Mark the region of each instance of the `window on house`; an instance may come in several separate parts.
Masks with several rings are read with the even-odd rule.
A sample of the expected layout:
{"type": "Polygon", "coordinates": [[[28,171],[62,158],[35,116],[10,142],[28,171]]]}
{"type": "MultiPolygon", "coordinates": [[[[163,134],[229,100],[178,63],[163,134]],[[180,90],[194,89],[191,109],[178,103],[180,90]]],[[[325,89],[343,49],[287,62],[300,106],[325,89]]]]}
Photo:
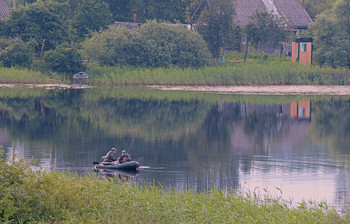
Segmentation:
{"type": "Polygon", "coordinates": [[[301,44],[301,52],[306,52],[306,44],[301,44]]]}
{"type": "Polygon", "coordinates": [[[300,117],[305,116],[305,108],[300,108],[299,113],[299,115],[300,117]]]}

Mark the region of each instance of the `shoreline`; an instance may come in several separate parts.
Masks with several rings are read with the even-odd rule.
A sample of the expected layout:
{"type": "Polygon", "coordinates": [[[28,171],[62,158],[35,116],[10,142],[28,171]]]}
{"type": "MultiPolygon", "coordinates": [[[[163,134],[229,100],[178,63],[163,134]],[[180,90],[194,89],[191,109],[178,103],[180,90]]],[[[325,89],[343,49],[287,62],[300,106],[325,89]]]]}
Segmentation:
{"type": "MultiPolygon", "coordinates": [[[[223,94],[251,95],[334,95],[343,96],[350,95],[350,86],[330,85],[272,85],[264,86],[266,85],[247,86],[243,85],[231,86],[204,86],[200,85],[196,86],[174,85],[147,85],[122,85],[125,86],[129,86],[142,87],[159,90],[166,91],[182,91],[203,92],[223,94]]],[[[84,85],[74,84],[0,84],[0,88],[36,88],[53,89],[57,88],[68,89],[82,89],[95,88],[95,86],[84,85]]]]}
{"type": "Polygon", "coordinates": [[[154,85],[152,86],[147,86],[150,88],[162,90],[167,91],[184,91],[207,92],[213,92],[221,94],[230,94],[253,95],[337,95],[341,96],[350,95],[350,86],[323,85],[280,85],[258,86],[170,86],[154,85]]]}

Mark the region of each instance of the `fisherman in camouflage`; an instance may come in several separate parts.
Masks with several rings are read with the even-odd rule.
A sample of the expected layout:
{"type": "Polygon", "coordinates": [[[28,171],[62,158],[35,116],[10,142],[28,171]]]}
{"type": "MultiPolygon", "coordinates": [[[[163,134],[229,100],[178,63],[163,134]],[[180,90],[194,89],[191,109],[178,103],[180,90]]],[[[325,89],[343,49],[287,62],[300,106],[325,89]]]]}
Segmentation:
{"type": "Polygon", "coordinates": [[[105,156],[102,156],[101,161],[104,162],[113,162],[117,160],[116,156],[117,150],[116,148],[112,148],[105,156]]]}
{"type": "Polygon", "coordinates": [[[122,150],[122,154],[121,155],[118,159],[118,163],[121,164],[126,162],[130,162],[131,160],[131,156],[125,151],[127,150],[122,150]]]}

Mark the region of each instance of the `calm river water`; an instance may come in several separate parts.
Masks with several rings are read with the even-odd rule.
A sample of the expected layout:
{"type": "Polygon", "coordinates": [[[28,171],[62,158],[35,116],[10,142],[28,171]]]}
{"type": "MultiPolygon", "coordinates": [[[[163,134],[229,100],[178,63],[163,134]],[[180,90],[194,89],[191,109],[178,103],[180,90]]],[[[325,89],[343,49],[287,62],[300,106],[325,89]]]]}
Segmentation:
{"type": "MultiPolygon", "coordinates": [[[[7,155],[11,155],[15,150],[20,157],[36,159],[45,169],[62,172],[73,171],[82,175],[93,171],[93,161],[97,161],[112,147],[128,149],[133,158],[138,158],[143,162],[139,172],[130,174],[129,181],[160,184],[165,187],[198,191],[207,191],[213,186],[222,189],[233,189],[240,192],[247,191],[261,195],[270,194],[296,203],[303,200],[326,201],[340,210],[350,209],[350,96],[262,96],[207,93],[178,92],[132,88],[64,90],[54,90],[19,88],[0,88],[0,144],[6,148],[7,155]]],[[[109,173],[101,175],[118,175],[118,173],[109,173]]]]}

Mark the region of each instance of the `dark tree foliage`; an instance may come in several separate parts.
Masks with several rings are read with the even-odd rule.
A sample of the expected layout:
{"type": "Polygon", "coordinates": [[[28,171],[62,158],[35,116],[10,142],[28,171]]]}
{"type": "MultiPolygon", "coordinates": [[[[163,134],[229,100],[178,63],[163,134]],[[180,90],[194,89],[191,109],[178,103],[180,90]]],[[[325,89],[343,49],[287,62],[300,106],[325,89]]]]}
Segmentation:
{"type": "Polygon", "coordinates": [[[284,41],[288,38],[288,33],[285,28],[285,23],[282,19],[275,15],[265,12],[256,12],[250,19],[250,21],[243,30],[248,35],[248,39],[251,44],[256,48],[262,48],[268,45],[275,47],[279,45],[279,43],[284,41]]]}
{"type": "Polygon", "coordinates": [[[128,0],[103,0],[108,4],[111,14],[112,12],[112,17],[114,21],[129,22],[133,21],[133,8],[131,7],[132,1],[128,0]]]}
{"type": "Polygon", "coordinates": [[[51,70],[56,72],[70,74],[78,72],[83,70],[84,68],[81,55],[77,52],[77,50],[71,47],[67,44],[59,45],[56,49],[47,51],[44,56],[44,58],[43,58],[45,62],[51,70]]]}
{"type": "Polygon", "coordinates": [[[335,2],[334,0],[316,0],[318,1],[310,0],[300,0],[300,1],[311,18],[315,20],[316,16],[330,9],[331,9],[335,2]]]}
{"type": "Polygon", "coordinates": [[[218,58],[220,56],[221,50],[225,45],[231,45],[235,43],[238,30],[233,22],[233,17],[235,13],[234,5],[232,0],[214,0],[209,2],[197,0],[192,3],[190,8],[189,21],[192,23],[196,16],[199,24],[199,32],[203,35],[203,39],[207,42],[209,48],[214,58],[218,58]]]}
{"type": "Polygon", "coordinates": [[[137,22],[146,22],[147,20],[151,20],[155,19],[159,21],[163,21],[176,22],[178,21],[184,23],[186,19],[186,11],[192,0],[169,0],[165,1],[151,0],[135,0],[131,2],[130,6],[131,14],[135,10],[137,17],[137,22]]]}
{"type": "Polygon", "coordinates": [[[0,59],[2,63],[3,66],[8,67],[12,67],[16,66],[23,67],[29,67],[33,61],[34,55],[32,47],[28,44],[24,43],[23,41],[18,38],[12,40],[10,40],[8,44],[9,45],[5,47],[3,41],[1,46],[5,48],[1,50],[0,55],[0,59]]]}
{"type": "Polygon", "coordinates": [[[32,4],[28,4],[24,6],[20,6],[15,10],[11,12],[10,17],[6,22],[5,27],[6,32],[4,34],[5,36],[10,37],[20,37],[24,42],[28,42],[34,40],[36,44],[36,50],[38,56],[43,46],[41,45],[45,42],[44,49],[53,49],[58,44],[66,40],[67,36],[67,27],[64,27],[64,23],[62,20],[62,9],[63,5],[59,3],[51,2],[52,1],[47,2],[39,0],[32,4]]]}
{"type": "Polygon", "coordinates": [[[347,0],[337,0],[335,4],[333,9],[325,12],[316,17],[315,22],[311,25],[310,29],[314,39],[314,44],[315,48],[314,55],[316,60],[322,65],[329,65],[333,67],[346,67],[350,68],[350,2],[347,0]]]}
{"type": "Polygon", "coordinates": [[[74,15],[72,19],[72,23],[73,31],[75,34],[76,39],[81,40],[85,38],[87,34],[94,31],[98,31],[107,27],[112,22],[111,18],[111,14],[107,3],[97,0],[82,0],[74,11],[74,15]]]}

